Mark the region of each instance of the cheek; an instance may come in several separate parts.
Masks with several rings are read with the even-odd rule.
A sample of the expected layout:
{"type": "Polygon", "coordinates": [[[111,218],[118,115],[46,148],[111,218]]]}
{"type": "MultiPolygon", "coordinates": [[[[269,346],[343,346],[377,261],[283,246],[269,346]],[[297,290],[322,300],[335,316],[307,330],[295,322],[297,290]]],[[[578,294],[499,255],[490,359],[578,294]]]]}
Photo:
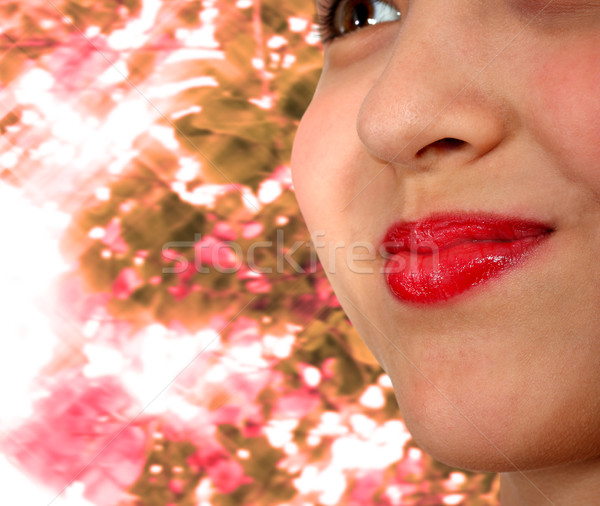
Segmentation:
{"type": "Polygon", "coordinates": [[[318,92],[302,119],[296,134],[291,159],[293,182],[300,208],[312,234],[317,229],[336,227],[337,231],[326,230],[340,236],[344,229],[337,229],[337,223],[343,219],[341,211],[350,198],[355,194],[355,187],[358,183],[356,163],[360,156],[360,146],[355,127],[356,119],[355,107],[344,107],[343,104],[354,104],[357,100],[351,101],[341,86],[335,96],[328,92],[318,92]]]}
{"type": "MultiPolygon", "coordinates": [[[[293,147],[291,161],[292,175],[295,192],[301,211],[311,234],[313,234],[324,225],[322,218],[328,216],[324,213],[330,202],[329,188],[331,188],[331,172],[323,169],[323,164],[328,155],[324,148],[324,141],[327,136],[321,132],[315,119],[321,114],[313,103],[305,113],[297,131],[293,147]]],[[[335,143],[335,138],[329,140],[335,143]]]]}
{"type": "Polygon", "coordinates": [[[595,193],[600,192],[600,37],[595,37],[593,41],[588,41],[584,44],[577,44],[555,51],[550,55],[533,80],[532,92],[533,96],[530,102],[533,107],[530,115],[535,123],[532,128],[541,132],[548,148],[559,156],[562,162],[562,167],[568,167],[570,178],[584,181],[595,193]]]}

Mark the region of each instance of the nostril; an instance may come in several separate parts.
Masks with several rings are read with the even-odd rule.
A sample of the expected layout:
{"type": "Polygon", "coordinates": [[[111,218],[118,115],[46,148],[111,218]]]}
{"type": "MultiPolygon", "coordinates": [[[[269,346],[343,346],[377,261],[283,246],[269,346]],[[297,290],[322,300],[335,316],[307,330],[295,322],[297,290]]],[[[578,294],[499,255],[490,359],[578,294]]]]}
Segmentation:
{"type": "Polygon", "coordinates": [[[455,138],[444,138],[427,145],[419,150],[416,154],[417,157],[422,157],[426,152],[431,150],[441,152],[447,152],[454,151],[460,149],[466,142],[455,138]]]}

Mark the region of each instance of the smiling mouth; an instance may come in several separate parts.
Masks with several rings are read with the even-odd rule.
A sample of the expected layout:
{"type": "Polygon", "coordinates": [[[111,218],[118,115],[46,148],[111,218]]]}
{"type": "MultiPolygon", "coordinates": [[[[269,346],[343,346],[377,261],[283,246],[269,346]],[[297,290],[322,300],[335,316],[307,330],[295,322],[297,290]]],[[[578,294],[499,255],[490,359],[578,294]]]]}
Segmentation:
{"type": "Polygon", "coordinates": [[[446,301],[521,264],[554,230],[548,225],[534,221],[493,215],[442,215],[419,221],[398,223],[389,228],[382,244],[383,250],[388,254],[385,269],[385,280],[392,294],[402,301],[420,304],[428,304],[446,301]]]}

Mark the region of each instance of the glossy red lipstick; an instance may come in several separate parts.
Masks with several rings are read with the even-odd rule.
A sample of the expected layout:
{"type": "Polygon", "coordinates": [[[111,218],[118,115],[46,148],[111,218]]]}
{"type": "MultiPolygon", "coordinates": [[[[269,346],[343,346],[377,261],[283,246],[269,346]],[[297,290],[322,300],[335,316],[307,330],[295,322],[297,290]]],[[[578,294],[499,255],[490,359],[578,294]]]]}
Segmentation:
{"type": "Polygon", "coordinates": [[[552,232],[551,228],[541,223],[525,220],[495,216],[467,215],[442,215],[419,221],[398,223],[389,228],[382,245],[382,251],[386,252],[385,277],[392,294],[403,301],[424,304],[445,301],[487,280],[500,275],[508,269],[517,265],[552,232]]]}

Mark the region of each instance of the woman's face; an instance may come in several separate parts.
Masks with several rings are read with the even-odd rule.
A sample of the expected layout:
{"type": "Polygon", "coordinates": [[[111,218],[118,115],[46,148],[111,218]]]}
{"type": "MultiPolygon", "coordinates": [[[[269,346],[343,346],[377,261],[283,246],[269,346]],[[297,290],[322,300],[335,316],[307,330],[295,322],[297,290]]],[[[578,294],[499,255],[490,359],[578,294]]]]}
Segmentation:
{"type": "MultiPolygon", "coordinates": [[[[524,470],[600,457],[600,1],[548,0],[404,0],[387,7],[381,1],[341,0],[334,20],[347,33],[326,42],[323,73],[313,100],[299,127],[292,158],[294,183],[299,202],[326,272],[348,316],[392,379],[402,415],[418,444],[441,461],[464,468],[498,471],[524,470]],[[407,237],[426,245],[418,251],[401,251],[401,233],[408,230],[407,237]],[[386,250],[380,245],[391,238],[393,248],[386,250]],[[396,279],[385,271],[402,271],[396,279]],[[416,260],[413,271],[404,265],[416,260]]],[[[327,15],[327,0],[319,6],[321,18],[327,15]]]]}

